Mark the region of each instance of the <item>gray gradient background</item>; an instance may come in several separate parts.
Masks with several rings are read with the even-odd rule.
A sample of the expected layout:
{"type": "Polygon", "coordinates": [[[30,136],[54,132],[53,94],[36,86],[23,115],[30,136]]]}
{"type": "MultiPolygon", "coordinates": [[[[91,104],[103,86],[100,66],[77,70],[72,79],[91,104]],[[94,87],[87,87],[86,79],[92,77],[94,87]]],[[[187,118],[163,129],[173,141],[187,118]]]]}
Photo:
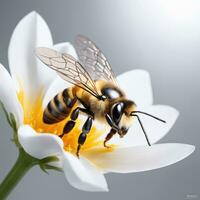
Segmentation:
{"type": "MultiPolygon", "coordinates": [[[[161,200],[169,200],[200,199],[200,177],[199,173],[200,165],[199,156],[200,124],[199,120],[200,106],[200,12],[200,2],[191,0],[187,3],[183,0],[166,1],[132,0],[117,1],[111,0],[82,0],[76,1],[60,0],[56,1],[44,0],[29,1],[25,0],[0,0],[0,61],[8,68],[7,55],[7,48],[11,34],[18,21],[30,11],[35,10],[41,14],[49,25],[55,42],[72,41],[75,35],[80,33],[88,36],[96,42],[107,56],[117,74],[135,68],[145,69],[150,72],[154,91],[154,104],[158,103],[171,105],[178,109],[181,114],[177,122],[171,131],[161,142],[178,142],[196,145],[196,152],[186,159],[178,163],[162,169],[132,174],[112,174],[106,175],[110,189],[109,193],[90,193],[77,190],[69,185],[62,174],[53,172],[48,176],[36,167],[27,174],[8,199],[13,200],[72,199],[91,200],[114,199],[161,200]]],[[[1,114],[0,123],[0,180],[2,180],[16,160],[17,151],[10,141],[11,131],[1,114]]]]}

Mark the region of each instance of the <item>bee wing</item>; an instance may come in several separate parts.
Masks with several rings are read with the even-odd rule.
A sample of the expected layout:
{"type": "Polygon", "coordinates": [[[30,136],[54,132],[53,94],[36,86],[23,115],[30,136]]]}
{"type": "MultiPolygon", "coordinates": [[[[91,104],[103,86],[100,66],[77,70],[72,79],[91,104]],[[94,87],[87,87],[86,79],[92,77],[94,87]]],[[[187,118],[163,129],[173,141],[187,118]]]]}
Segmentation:
{"type": "Polygon", "coordinates": [[[57,72],[60,77],[65,80],[83,89],[91,94],[96,97],[99,98],[100,95],[99,95],[94,82],[89,74],[84,68],[75,58],[70,55],[61,53],[49,48],[41,47],[40,47],[36,49],[36,54],[39,59],[46,65],[57,72]]]}
{"type": "Polygon", "coordinates": [[[111,81],[117,85],[118,85],[113,71],[112,70],[112,69],[106,58],[101,51],[91,40],[84,36],[78,35],[75,40],[75,44],[76,50],[78,54],[79,58],[81,62],[87,69],[92,75],[94,80],[101,79],[108,80],[106,81],[111,81]]]}

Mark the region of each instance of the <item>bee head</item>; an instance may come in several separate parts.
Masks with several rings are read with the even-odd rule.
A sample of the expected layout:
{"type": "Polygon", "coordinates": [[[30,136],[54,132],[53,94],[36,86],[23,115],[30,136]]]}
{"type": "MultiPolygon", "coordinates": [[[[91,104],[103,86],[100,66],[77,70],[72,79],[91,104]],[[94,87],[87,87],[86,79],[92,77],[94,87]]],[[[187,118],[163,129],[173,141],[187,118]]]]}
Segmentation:
{"type": "Polygon", "coordinates": [[[131,117],[131,112],[136,109],[135,108],[136,104],[132,101],[128,100],[122,100],[124,101],[117,102],[112,105],[111,112],[111,116],[113,121],[119,128],[120,131],[119,134],[122,137],[127,133],[129,128],[132,125],[133,119],[132,115],[131,117]]]}

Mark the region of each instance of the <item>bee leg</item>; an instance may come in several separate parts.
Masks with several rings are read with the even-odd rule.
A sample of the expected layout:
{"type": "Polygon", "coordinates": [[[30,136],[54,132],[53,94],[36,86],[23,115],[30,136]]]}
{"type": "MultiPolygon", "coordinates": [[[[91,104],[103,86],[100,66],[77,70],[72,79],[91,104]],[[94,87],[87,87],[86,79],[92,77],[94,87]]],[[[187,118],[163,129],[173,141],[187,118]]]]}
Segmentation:
{"type": "Polygon", "coordinates": [[[114,136],[112,135],[115,135],[117,131],[115,129],[111,128],[110,132],[108,133],[104,141],[104,147],[109,148],[111,147],[109,145],[108,147],[106,143],[114,136]]]}
{"type": "Polygon", "coordinates": [[[94,119],[94,114],[89,110],[84,108],[78,107],[74,109],[70,116],[71,121],[70,119],[65,125],[63,129],[63,133],[58,137],[61,137],[62,139],[63,136],[71,131],[75,125],[75,122],[79,115],[80,111],[89,115],[94,119]]]}
{"type": "Polygon", "coordinates": [[[120,132],[119,128],[116,126],[112,119],[110,115],[106,114],[105,117],[107,121],[110,126],[110,128],[111,126],[113,130],[114,129],[119,132],[120,132]]]}
{"type": "Polygon", "coordinates": [[[78,117],[80,108],[78,106],[77,108],[73,110],[70,116],[71,121],[70,119],[65,125],[63,129],[63,133],[58,137],[61,137],[61,139],[64,135],[65,134],[69,133],[73,128],[75,126],[75,122],[78,117]]]}
{"type": "Polygon", "coordinates": [[[79,136],[78,140],[78,144],[76,154],[79,159],[79,154],[81,147],[85,142],[87,137],[87,135],[91,129],[93,120],[93,117],[89,116],[84,124],[82,128],[82,132],[79,136]]]}

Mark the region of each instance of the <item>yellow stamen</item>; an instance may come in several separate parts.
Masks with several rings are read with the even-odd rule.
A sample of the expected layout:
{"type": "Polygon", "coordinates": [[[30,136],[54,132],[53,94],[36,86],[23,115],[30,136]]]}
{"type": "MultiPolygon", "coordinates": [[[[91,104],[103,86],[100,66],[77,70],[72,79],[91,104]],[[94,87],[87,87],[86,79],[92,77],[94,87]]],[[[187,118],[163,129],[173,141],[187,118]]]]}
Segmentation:
{"type": "MultiPolygon", "coordinates": [[[[18,98],[23,108],[24,112],[24,124],[27,124],[31,126],[36,132],[43,133],[51,133],[55,135],[61,135],[64,126],[69,119],[69,117],[62,121],[58,123],[49,125],[50,124],[45,124],[42,119],[44,110],[42,106],[42,98],[40,94],[35,102],[36,103],[29,103],[25,97],[25,93],[21,90],[18,94],[18,98]]],[[[85,123],[78,119],[75,126],[71,132],[63,136],[62,139],[64,144],[64,148],[65,150],[74,154],[76,153],[78,142],[78,138],[81,132],[81,124],[85,123]]],[[[90,131],[88,135],[87,139],[85,143],[81,148],[81,152],[87,151],[87,150],[98,146],[103,147],[103,141],[99,139],[99,137],[106,132],[97,130],[97,128],[93,126],[90,131]]],[[[106,149],[108,148],[102,148],[104,152],[105,151],[111,151],[112,149],[113,148],[106,149]]]]}

